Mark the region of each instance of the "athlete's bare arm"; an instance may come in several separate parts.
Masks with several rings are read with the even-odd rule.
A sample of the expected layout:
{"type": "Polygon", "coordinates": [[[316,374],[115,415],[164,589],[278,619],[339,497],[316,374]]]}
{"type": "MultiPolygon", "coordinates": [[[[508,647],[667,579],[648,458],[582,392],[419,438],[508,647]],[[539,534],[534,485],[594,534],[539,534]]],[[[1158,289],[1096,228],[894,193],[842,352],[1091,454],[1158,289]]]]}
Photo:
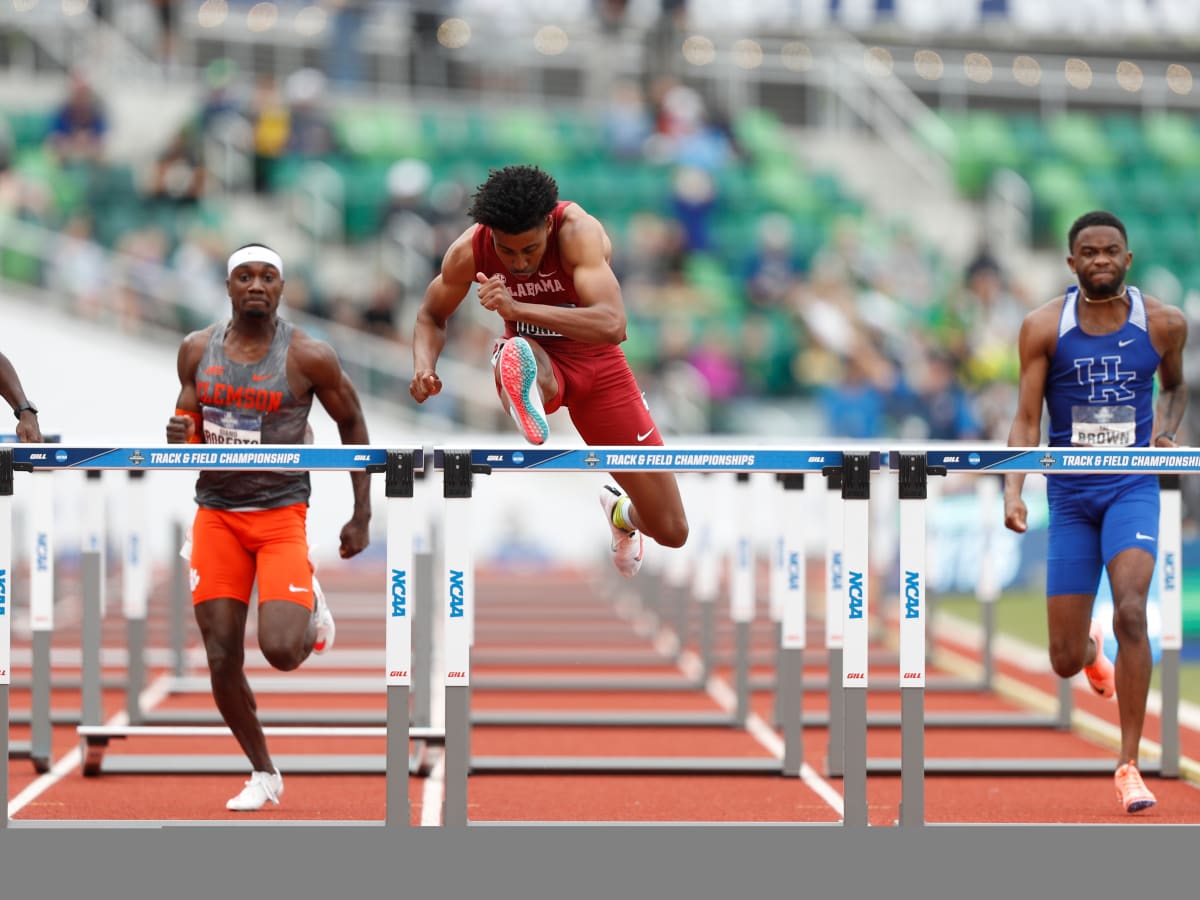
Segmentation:
{"type": "Polygon", "coordinates": [[[577,205],[570,205],[564,213],[557,235],[560,254],[568,276],[573,278],[579,306],[571,308],[516,301],[498,276],[482,281],[479,293],[481,305],[497,312],[503,318],[549,329],[572,339],[590,343],[620,344],[626,337],[626,315],[620,286],[610,265],[611,243],[601,223],[577,205]]]}
{"type": "MultiPolygon", "coordinates": [[[[0,393],[14,410],[29,402],[15,368],[7,356],[0,352],[0,393]]],[[[18,416],[16,431],[19,440],[28,443],[42,443],[42,436],[36,413],[25,412],[18,416]]]]}
{"type": "Polygon", "coordinates": [[[196,418],[200,412],[200,407],[195,378],[196,370],[212,331],[211,327],[188,335],[181,342],[177,357],[177,372],[181,387],[176,403],[176,408],[196,415],[172,415],[169,419],[166,428],[166,438],[168,443],[186,443],[196,439],[202,439],[202,435],[197,431],[196,418]]]}
{"type": "MultiPolygon", "coordinates": [[[[1008,437],[1008,447],[1034,447],[1040,443],[1044,394],[1050,359],[1056,342],[1056,324],[1063,299],[1059,297],[1028,314],[1022,322],[1018,340],[1020,368],[1017,409],[1008,437]]],[[[1005,525],[1013,531],[1024,532],[1027,526],[1027,509],[1021,497],[1025,477],[1024,473],[1008,473],[1005,477],[1005,525]]]]}
{"type": "Polygon", "coordinates": [[[1149,330],[1152,342],[1161,357],[1158,370],[1159,393],[1155,406],[1155,416],[1151,445],[1163,447],[1179,446],[1175,440],[1161,435],[1165,432],[1176,434],[1188,403],[1188,392],[1183,370],[1183,350],[1186,343],[1188,327],[1186,317],[1179,308],[1162,303],[1154,298],[1146,297],[1149,330]]]}
{"type": "MultiPolygon", "coordinates": [[[[297,397],[311,392],[337,425],[341,442],[345,444],[367,444],[370,440],[358,393],[342,367],[336,353],[328,343],[314,339],[297,329],[293,334],[288,355],[288,378],[297,397]]],[[[369,542],[369,523],[371,515],[369,474],[365,471],[351,471],[354,503],[352,517],[341,529],[339,551],[342,558],[352,557],[365,549],[369,542]]]]}
{"type": "Polygon", "coordinates": [[[440,272],[430,283],[416,317],[413,339],[413,354],[414,374],[410,387],[410,394],[419,403],[441,391],[442,385],[436,370],[436,364],[445,345],[448,321],[465,297],[475,277],[472,240],[476,226],[472,226],[457,238],[445,254],[440,272]]]}

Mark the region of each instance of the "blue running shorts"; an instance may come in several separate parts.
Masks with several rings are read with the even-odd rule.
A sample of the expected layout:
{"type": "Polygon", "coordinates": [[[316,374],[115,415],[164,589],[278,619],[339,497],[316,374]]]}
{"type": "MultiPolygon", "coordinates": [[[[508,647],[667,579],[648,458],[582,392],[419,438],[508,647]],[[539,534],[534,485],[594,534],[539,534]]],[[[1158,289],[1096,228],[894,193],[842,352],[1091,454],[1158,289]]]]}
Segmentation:
{"type": "Polygon", "coordinates": [[[1102,569],[1117,554],[1129,548],[1138,547],[1157,557],[1160,498],[1158,480],[1155,475],[1131,476],[1118,485],[1107,484],[1099,489],[1087,487],[1089,478],[1083,474],[1049,477],[1047,487],[1049,510],[1047,577],[1047,596],[1082,594],[1094,594],[1097,590],[1102,569]]]}

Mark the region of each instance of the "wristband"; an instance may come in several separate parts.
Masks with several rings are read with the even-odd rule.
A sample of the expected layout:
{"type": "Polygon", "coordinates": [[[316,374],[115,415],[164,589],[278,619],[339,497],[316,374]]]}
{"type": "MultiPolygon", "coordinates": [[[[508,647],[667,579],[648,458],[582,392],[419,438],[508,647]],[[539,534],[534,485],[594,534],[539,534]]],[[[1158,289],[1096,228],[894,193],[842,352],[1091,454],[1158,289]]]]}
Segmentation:
{"type": "Polygon", "coordinates": [[[1159,433],[1155,436],[1154,440],[1155,444],[1159,438],[1166,438],[1174,443],[1176,439],[1176,432],[1164,431],[1159,433]]]}
{"type": "Polygon", "coordinates": [[[176,408],[175,415],[187,417],[191,419],[194,426],[192,434],[187,443],[202,443],[202,415],[198,412],[176,408]]]}

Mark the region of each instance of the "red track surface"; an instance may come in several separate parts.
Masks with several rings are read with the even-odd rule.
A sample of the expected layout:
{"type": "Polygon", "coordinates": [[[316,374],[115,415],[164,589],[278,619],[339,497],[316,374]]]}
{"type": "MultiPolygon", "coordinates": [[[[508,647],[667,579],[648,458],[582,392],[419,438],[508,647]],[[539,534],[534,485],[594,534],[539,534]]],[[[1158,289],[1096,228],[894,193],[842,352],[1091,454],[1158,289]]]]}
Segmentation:
{"type": "MultiPolygon", "coordinates": [[[[498,690],[486,688],[487,679],[510,675],[535,676],[548,684],[585,675],[683,677],[676,661],[656,651],[648,620],[619,615],[636,583],[596,583],[594,573],[480,570],[477,581],[478,610],[471,701],[473,711],[722,711],[722,691],[588,690],[498,690]],[[597,660],[605,654],[620,655],[610,667],[597,660]]],[[[806,726],[803,733],[805,778],[769,773],[473,773],[468,780],[468,815],[471,822],[734,822],[839,823],[842,779],[825,776],[829,737],[824,726],[806,726]]],[[[29,760],[9,759],[9,801],[22,796],[14,820],[296,820],[381,822],[386,816],[384,775],[287,773],[282,803],[251,815],[226,812],[223,802],[239,789],[245,774],[101,774],[87,778],[69,756],[80,744],[73,725],[53,726],[54,775],[31,798],[21,793],[40,779],[29,760]]],[[[925,774],[925,820],[930,823],[1200,823],[1200,789],[1185,779],[1146,778],[1160,803],[1134,818],[1120,811],[1109,775],[925,774]]],[[[774,699],[770,691],[754,690],[751,707],[760,731],[730,726],[601,725],[597,726],[475,724],[471,736],[472,756],[771,759],[774,751],[760,737],[773,733],[774,699]]],[[[295,677],[343,674],[378,678],[379,692],[351,694],[259,694],[260,709],[363,709],[385,716],[382,625],[369,597],[385,583],[382,563],[324,568],[321,575],[338,619],[338,643],[329,656],[306,663],[295,677]],[[349,668],[354,649],[379,653],[377,666],[349,668]]],[[[1045,728],[930,727],[924,732],[926,758],[1054,758],[1115,760],[1113,749],[1081,734],[1045,728]]],[[[111,743],[105,759],[127,754],[239,754],[232,738],[130,737],[111,743]]],[[[270,737],[273,754],[383,755],[384,737],[270,737]]],[[[924,692],[925,712],[1022,710],[1014,702],[991,693],[930,691],[924,692]]],[[[882,827],[897,822],[902,791],[899,774],[867,775],[869,822],[882,827]]],[[[438,771],[409,777],[412,824],[440,822],[440,809],[424,810],[425,790],[440,803],[438,771]]],[[[771,675],[774,628],[762,621],[751,630],[755,680],[771,675]]],[[[899,758],[901,729],[874,725],[868,729],[867,758],[899,758]]],[[[997,672],[1053,697],[1057,681],[1046,671],[1032,672],[1000,659],[997,672]]],[[[61,599],[54,649],[79,648],[70,591],[61,599]]],[[[165,595],[161,589],[152,601],[146,645],[167,647],[165,595]]],[[[724,622],[718,630],[716,681],[731,684],[732,632],[724,622]]],[[[1116,705],[1076,689],[1075,708],[1116,725],[1116,705]]],[[[154,709],[214,709],[208,693],[166,695],[154,709]]],[[[868,715],[900,709],[899,691],[870,689],[868,715]]],[[[105,721],[125,710],[124,692],[110,687],[102,693],[105,721]]],[[[123,624],[110,613],[104,627],[104,648],[124,647],[123,624]]],[[[805,689],[802,709],[808,715],[828,711],[827,691],[805,689]]],[[[55,710],[79,709],[79,691],[63,687],[51,695],[55,710]]],[[[806,679],[824,679],[824,653],[818,649],[807,651],[806,679]]],[[[1183,757],[1200,759],[1200,732],[1182,728],[1183,757]]],[[[871,684],[881,688],[896,681],[895,670],[872,663],[871,684]]],[[[14,685],[9,700],[13,712],[29,709],[29,690],[14,685]]],[[[28,726],[13,725],[10,741],[29,740],[28,726]]],[[[57,667],[52,680],[77,678],[78,670],[57,667]]],[[[1160,723],[1152,715],[1146,737],[1158,739],[1160,723]]],[[[147,671],[147,685],[167,671],[161,667],[147,671]]],[[[123,669],[108,667],[105,678],[121,679],[123,669]]],[[[815,622],[810,646],[819,647],[819,629],[815,622]]],[[[959,645],[953,651],[969,656],[976,648],[959,645]]],[[[29,674],[14,664],[14,682],[29,674]]],[[[17,632],[13,649],[29,645],[17,632]]],[[[190,642],[195,645],[195,625],[188,620],[190,642]]]]}

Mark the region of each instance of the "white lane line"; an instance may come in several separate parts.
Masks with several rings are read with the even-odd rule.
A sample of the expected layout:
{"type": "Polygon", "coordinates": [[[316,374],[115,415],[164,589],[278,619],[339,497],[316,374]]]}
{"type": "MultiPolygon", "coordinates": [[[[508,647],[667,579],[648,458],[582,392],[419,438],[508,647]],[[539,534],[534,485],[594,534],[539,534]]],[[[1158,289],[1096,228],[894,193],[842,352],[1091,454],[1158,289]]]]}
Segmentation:
{"type": "Polygon", "coordinates": [[[420,821],[420,826],[440,826],[442,822],[442,811],[444,795],[445,756],[442,752],[424,781],[422,793],[422,807],[420,821]]]}
{"type": "MultiPolygon", "coordinates": [[[[771,754],[782,762],[785,749],[783,741],[771,726],[755,713],[751,712],[747,715],[746,729],[751,736],[771,754]]],[[[800,779],[833,809],[840,817],[844,817],[844,807],[842,795],[805,762],[801,764],[800,779]]],[[[725,711],[731,713],[736,709],[736,694],[727,682],[716,676],[710,676],[705,688],[709,696],[725,711]]],[[[685,651],[679,658],[679,667],[686,677],[696,681],[703,673],[702,662],[693,651],[685,651]]]]}
{"type": "MultiPolygon", "coordinates": [[[[12,799],[8,804],[8,818],[14,818],[18,812],[44,793],[82,764],[82,748],[78,745],[52,765],[50,770],[32,782],[12,799]]],[[[169,694],[173,680],[171,675],[161,675],[144,690],[139,698],[140,709],[149,710],[159,703],[169,694]]],[[[106,726],[118,727],[128,724],[128,716],[126,711],[122,710],[105,722],[106,726]]]]}

